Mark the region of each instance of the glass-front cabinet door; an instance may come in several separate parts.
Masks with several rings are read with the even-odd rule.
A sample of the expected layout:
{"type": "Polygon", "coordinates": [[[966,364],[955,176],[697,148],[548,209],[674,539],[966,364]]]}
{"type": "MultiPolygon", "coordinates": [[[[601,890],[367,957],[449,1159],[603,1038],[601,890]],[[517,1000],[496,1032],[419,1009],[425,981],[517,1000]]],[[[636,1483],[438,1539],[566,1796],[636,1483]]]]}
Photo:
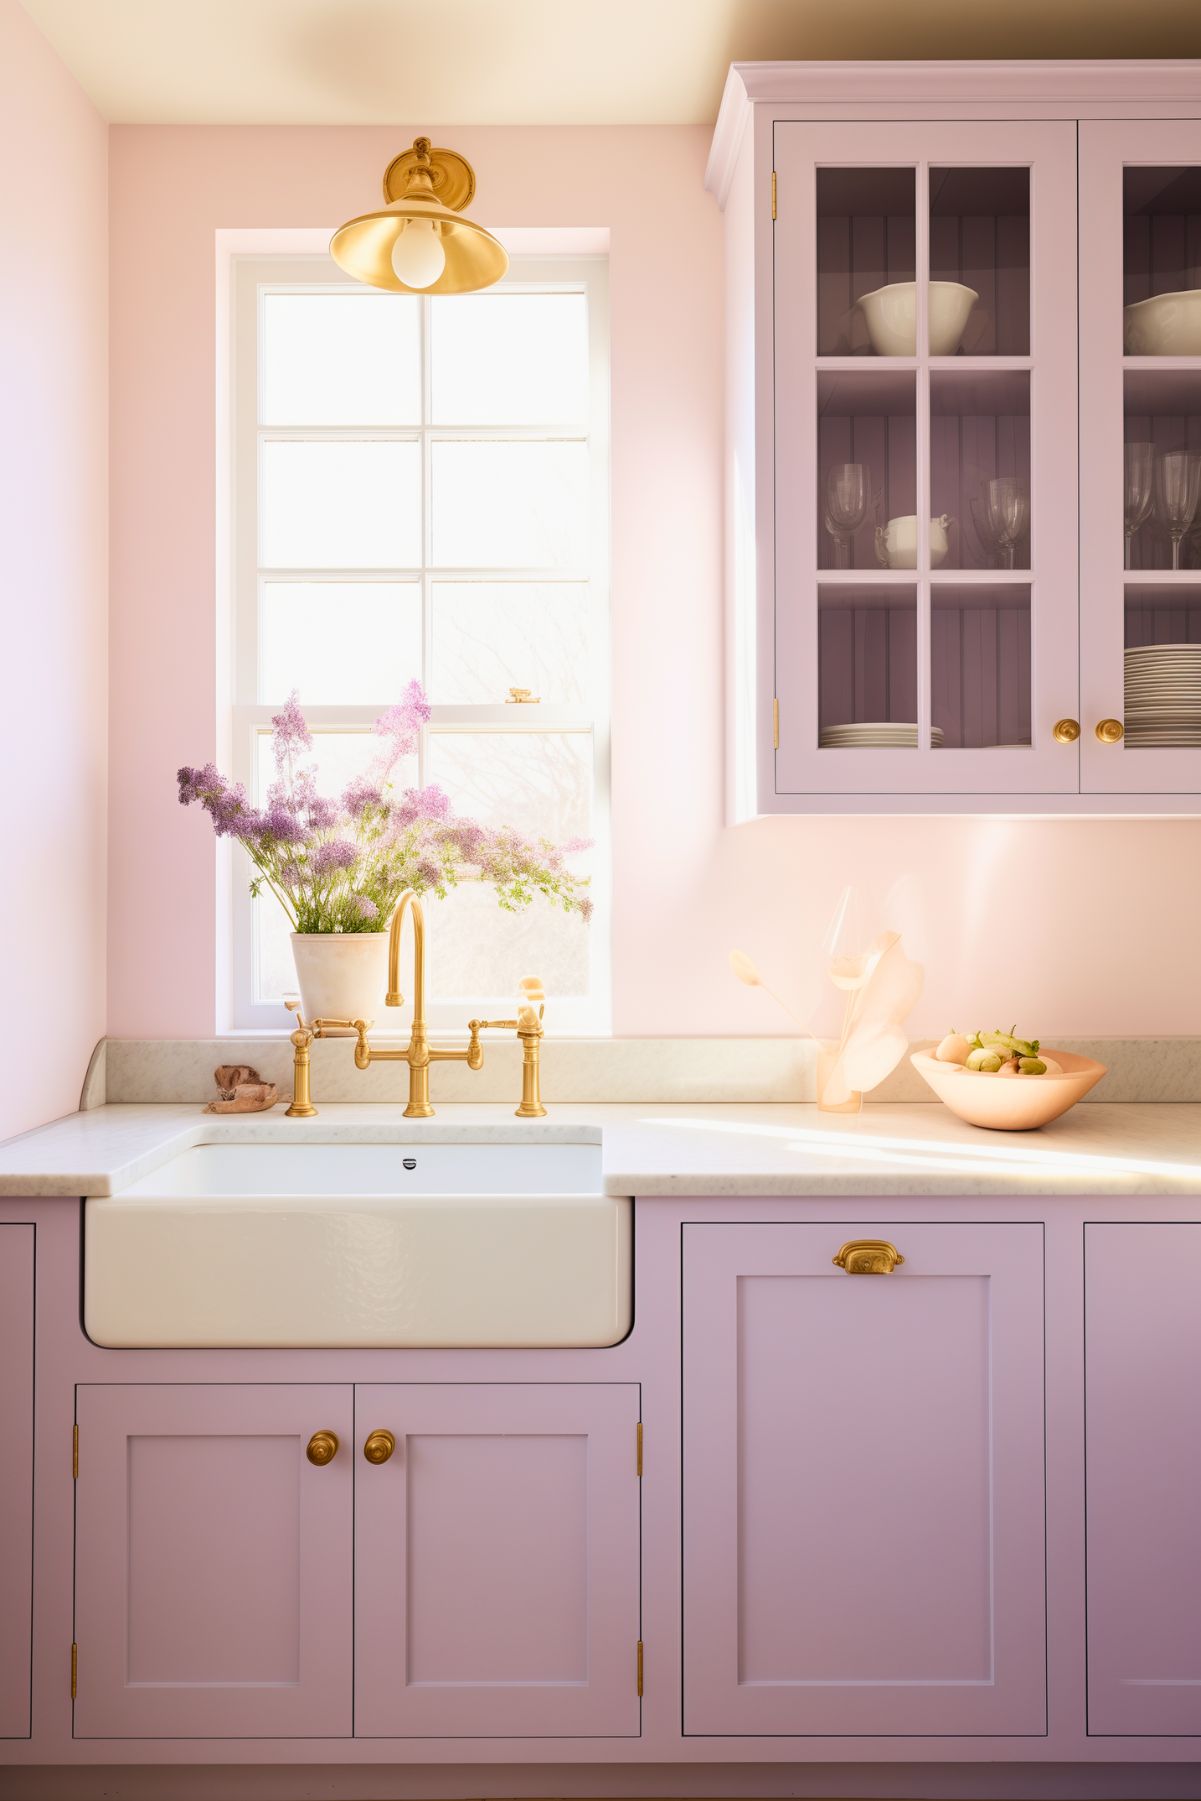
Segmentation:
{"type": "Polygon", "coordinates": [[[1093,794],[1186,794],[1201,791],[1201,121],[1127,121],[1082,122],[1080,133],[1081,495],[1083,789],[1093,794]]]}
{"type": "Polygon", "coordinates": [[[1079,788],[1077,546],[1076,127],[1065,123],[785,123],[775,124],[775,673],[778,704],[777,793],[1073,795],[1079,788]]]}

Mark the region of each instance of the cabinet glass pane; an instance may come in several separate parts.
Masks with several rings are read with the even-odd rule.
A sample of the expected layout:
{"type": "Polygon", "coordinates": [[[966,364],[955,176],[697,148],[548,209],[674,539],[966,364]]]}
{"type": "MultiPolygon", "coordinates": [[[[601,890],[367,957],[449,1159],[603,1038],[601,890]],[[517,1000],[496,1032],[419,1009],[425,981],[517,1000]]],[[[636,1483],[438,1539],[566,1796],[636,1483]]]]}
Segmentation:
{"type": "Polygon", "coordinates": [[[1136,571],[1201,569],[1201,379],[1201,370],[1186,372],[1150,369],[1126,371],[1124,387],[1126,567],[1136,571]]]}
{"type": "Polygon", "coordinates": [[[1201,166],[1168,167],[1128,166],[1124,172],[1124,350],[1131,355],[1201,355],[1201,166]]]}
{"type": "MultiPolygon", "coordinates": [[[[986,569],[1030,568],[1030,375],[1026,372],[979,373],[968,369],[931,372],[931,498],[932,502],[931,567],[986,569]]],[[[1075,504],[1073,496],[1064,492],[1061,503],[1069,512],[1075,504]]]]}
{"type": "Polygon", "coordinates": [[[818,422],[818,562],[821,569],[873,570],[882,567],[915,568],[916,478],[915,419],[915,383],[913,373],[882,370],[819,374],[817,392],[818,422]]]}
{"type": "Polygon", "coordinates": [[[909,586],[862,583],[819,586],[819,749],[886,748],[908,749],[917,747],[917,591],[909,586]]]}
{"type": "Polygon", "coordinates": [[[1030,181],[1028,168],[989,167],[929,169],[930,221],[929,351],[931,355],[1028,355],[1030,348],[1030,181]]]}
{"type": "Polygon", "coordinates": [[[1031,743],[1031,620],[1030,589],[1024,585],[978,584],[958,586],[939,583],[932,588],[931,631],[931,712],[934,743],[950,748],[1026,747],[1031,743]]]}
{"type": "Polygon", "coordinates": [[[1201,748],[1201,581],[1154,585],[1128,584],[1125,597],[1125,745],[1126,749],[1189,747],[1201,748]]]}
{"type": "Polygon", "coordinates": [[[914,354],[913,332],[915,267],[915,171],[910,167],[861,168],[827,167],[816,171],[817,353],[821,355],[914,354]],[[879,290],[906,283],[908,289],[881,295],[879,290]],[[864,297],[876,297],[866,310],[860,303],[864,297]]]}

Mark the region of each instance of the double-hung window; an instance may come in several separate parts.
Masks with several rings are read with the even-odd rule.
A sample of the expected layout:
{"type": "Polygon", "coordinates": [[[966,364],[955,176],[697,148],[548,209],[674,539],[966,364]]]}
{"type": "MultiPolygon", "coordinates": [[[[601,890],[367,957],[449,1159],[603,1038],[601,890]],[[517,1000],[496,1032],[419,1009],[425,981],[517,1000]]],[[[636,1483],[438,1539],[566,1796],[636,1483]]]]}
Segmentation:
{"type": "MultiPolygon", "coordinates": [[[[521,977],[541,976],[556,1032],[608,1029],[608,443],[608,340],[605,259],[515,259],[504,282],[478,295],[439,297],[386,294],[347,281],[327,258],[236,258],[233,342],[232,625],[228,753],[247,790],[260,799],[273,776],[270,719],[294,689],[313,733],[321,790],[338,794],[377,752],[372,723],[418,677],[432,705],[432,719],[400,786],[440,785],[457,813],[556,841],[591,841],[570,866],[591,877],[592,923],[535,899],[524,912],[502,911],[491,887],[467,883],[427,908],[431,1024],[461,1026],[468,1012],[511,1008],[521,977]]],[[[281,1026],[281,997],[295,989],[286,918],[272,897],[249,898],[249,865],[239,847],[230,870],[229,1026],[281,1026]]]]}

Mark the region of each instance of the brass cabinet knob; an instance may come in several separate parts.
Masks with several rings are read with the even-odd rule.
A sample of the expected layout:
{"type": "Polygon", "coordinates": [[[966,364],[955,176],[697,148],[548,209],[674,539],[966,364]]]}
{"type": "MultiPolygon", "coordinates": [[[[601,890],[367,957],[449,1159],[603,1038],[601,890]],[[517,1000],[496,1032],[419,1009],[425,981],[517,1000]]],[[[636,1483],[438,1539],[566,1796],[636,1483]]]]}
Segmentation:
{"type": "Polygon", "coordinates": [[[905,1259],[890,1242],[879,1240],[859,1240],[846,1242],[832,1260],[835,1266],[843,1268],[848,1275],[890,1275],[897,1266],[904,1263],[905,1259]]]}
{"type": "Polygon", "coordinates": [[[394,1435],[386,1429],[380,1429],[369,1434],[364,1444],[363,1453],[366,1460],[370,1463],[378,1465],[388,1462],[394,1451],[396,1443],[394,1435]]]}
{"type": "Polygon", "coordinates": [[[325,1466],[333,1460],[337,1453],[339,1442],[337,1435],[331,1431],[323,1430],[314,1433],[308,1442],[306,1449],[306,1456],[311,1463],[318,1466],[325,1466]]]}
{"type": "Polygon", "coordinates": [[[1098,722],[1095,728],[1096,737],[1102,744],[1114,744],[1120,742],[1124,736],[1124,727],[1123,722],[1115,718],[1106,718],[1098,722]]]}
{"type": "Polygon", "coordinates": [[[1053,737],[1056,742],[1067,744],[1075,742],[1080,736],[1080,723],[1074,718],[1064,718],[1057,721],[1053,728],[1053,737]]]}

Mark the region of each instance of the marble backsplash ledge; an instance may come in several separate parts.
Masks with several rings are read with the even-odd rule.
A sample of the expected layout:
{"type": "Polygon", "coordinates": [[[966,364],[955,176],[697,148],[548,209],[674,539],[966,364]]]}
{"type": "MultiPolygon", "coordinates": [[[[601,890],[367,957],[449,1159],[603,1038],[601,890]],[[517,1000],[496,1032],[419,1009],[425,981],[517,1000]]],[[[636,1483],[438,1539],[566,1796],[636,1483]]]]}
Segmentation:
{"type": "MultiPolygon", "coordinates": [[[[816,1048],[812,1040],[779,1038],[551,1039],[542,1046],[542,1085],[547,1104],[666,1104],[807,1103],[815,1100],[816,1048]]],[[[96,1046],[79,1104],[84,1110],[105,1104],[206,1102],[214,1096],[213,1069],[220,1064],[247,1063],[289,1096],[292,1088],[292,1048],[285,1035],[267,1035],[185,1040],[107,1039],[96,1046]]],[[[1106,1063],[1109,1073],[1084,1102],[1196,1103],[1201,1100],[1201,1041],[1201,1037],[1056,1038],[1056,1047],[1106,1063]]],[[[400,1065],[374,1065],[363,1073],[354,1067],[351,1039],[319,1040],[312,1048],[312,1081],[315,1104],[395,1103],[406,1096],[407,1071],[400,1065]]],[[[435,1104],[518,1102],[522,1051],[512,1036],[486,1039],[484,1069],[470,1073],[462,1063],[439,1064],[431,1077],[435,1104]]],[[[870,1097],[875,1104],[930,1102],[931,1092],[906,1059],[870,1097]]],[[[922,1039],[911,1048],[929,1048],[922,1039]]]]}

